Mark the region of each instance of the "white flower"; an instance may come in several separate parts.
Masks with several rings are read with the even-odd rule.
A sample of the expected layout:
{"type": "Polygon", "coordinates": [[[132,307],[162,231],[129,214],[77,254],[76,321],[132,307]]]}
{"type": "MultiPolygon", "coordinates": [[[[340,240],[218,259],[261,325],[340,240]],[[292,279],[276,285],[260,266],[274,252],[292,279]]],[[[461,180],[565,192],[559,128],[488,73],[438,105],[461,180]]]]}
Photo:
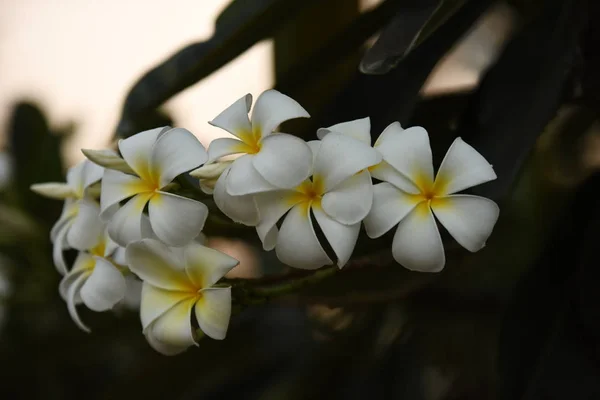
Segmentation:
{"type": "MultiPolygon", "coordinates": [[[[97,237],[96,242],[86,251],[81,251],[78,255],[71,270],[64,276],[59,285],[59,291],[62,297],[67,303],[68,310],[72,318],[79,328],[87,332],[91,331],[81,320],[77,312],[76,305],[83,304],[92,310],[98,312],[110,310],[123,299],[126,293],[126,282],[121,270],[124,266],[118,263],[122,249],[108,237],[105,228],[97,237]]],[[[85,203],[82,207],[90,206],[85,203]]]]}
{"type": "Polygon", "coordinates": [[[184,129],[166,127],[145,131],[123,140],[119,141],[119,149],[124,159],[137,176],[127,174],[106,168],[102,181],[101,204],[101,217],[109,222],[109,233],[112,239],[122,246],[142,238],[142,215],[147,203],[151,227],[158,238],[169,245],[180,246],[197,236],[204,224],[209,210],[203,203],[167,192],[163,189],[177,176],[197,167],[206,161],[207,155],[204,148],[194,135],[184,129]],[[114,212],[115,207],[124,199],[129,199],[118,211],[114,212]]]}
{"type": "Polygon", "coordinates": [[[163,354],[172,355],[185,351],[188,347],[197,344],[191,321],[191,314],[194,313],[200,329],[209,337],[220,340],[225,338],[231,313],[231,292],[229,287],[213,287],[218,280],[240,262],[218,251],[204,246],[195,241],[182,248],[169,248],[160,242],[150,239],[145,239],[128,245],[126,255],[130,269],[143,280],[140,314],[144,334],[152,347],[163,354]]]}
{"type": "Polygon", "coordinates": [[[315,233],[311,219],[311,211],[336,255],[338,267],[343,267],[352,254],[359,233],[361,220],[369,213],[372,204],[373,190],[371,179],[366,169],[380,162],[382,157],[369,146],[353,138],[336,133],[330,133],[321,141],[308,142],[314,154],[312,173],[312,179],[308,179],[292,190],[281,190],[257,195],[256,199],[261,220],[256,229],[266,251],[275,248],[280,260],[291,266],[306,269],[315,269],[332,262],[324,250],[315,233]],[[287,212],[279,232],[275,223],[287,212]]]}
{"type": "Polygon", "coordinates": [[[226,190],[229,195],[237,196],[261,192],[278,188],[291,188],[296,186],[308,177],[310,166],[309,160],[310,150],[305,142],[294,136],[280,133],[272,134],[275,128],[284,121],[300,117],[309,117],[308,113],[294,100],[274,90],[268,90],[260,95],[252,111],[252,119],[247,118],[253,97],[249,94],[241,98],[216,117],[210,124],[222,128],[238,138],[221,138],[213,140],[209,147],[209,161],[213,161],[227,155],[236,154],[244,154],[235,160],[230,167],[226,184],[226,190]]]}
{"type": "Polygon", "coordinates": [[[81,250],[88,248],[93,244],[101,230],[97,223],[97,212],[92,205],[98,205],[87,193],[89,187],[102,178],[103,168],[85,159],[68,170],[66,183],[43,183],[31,185],[31,189],[38,194],[57,199],[65,199],[65,203],[60,217],[51,230],[51,239],[53,243],[53,257],[54,263],[60,273],[64,275],[67,271],[63,255],[63,249],[74,248],[81,250]],[[80,205],[85,202],[90,206],[81,208],[80,205]]]}
{"type": "Polygon", "coordinates": [[[373,207],[364,222],[368,237],[377,238],[398,224],[394,238],[392,251],[396,261],[411,270],[434,272],[441,271],[445,263],[444,249],[434,216],[438,219],[459,244],[472,252],[480,250],[491,233],[499,214],[498,206],[491,200],[477,196],[454,194],[460,191],[495,179],[496,175],[491,165],[473,148],[459,138],[455,140],[449,149],[434,180],[432,157],[427,131],[419,126],[403,130],[398,123],[393,123],[381,134],[384,138],[379,147],[385,161],[410,180],[410,186],[400,186],[391,181],[375,185],[373,207]]]}
{"type": "Polygon", "coordinates": [[[205,193],[211,195],[214,191],[215,185],[218,179],[231,164],[234,161],[212,161],[214,162],[207,163],[203,166],[191,172],[190,175],[195,178],[199,179],[200,189],[205,193]]]}

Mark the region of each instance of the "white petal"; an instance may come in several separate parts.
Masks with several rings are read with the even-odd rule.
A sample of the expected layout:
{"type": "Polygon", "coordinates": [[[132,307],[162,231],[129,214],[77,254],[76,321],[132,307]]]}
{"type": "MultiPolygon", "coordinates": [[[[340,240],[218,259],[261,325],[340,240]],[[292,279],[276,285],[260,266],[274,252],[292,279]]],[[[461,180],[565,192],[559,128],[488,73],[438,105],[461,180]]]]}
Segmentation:
{"type": "Polygon", "coordinates": [[[474,186],[496,179],[496,175],[492,167],[482,155],[460,138],[456,138],[450,147],[441,165],[436,178],[435,188],[439,190],[438,195],[443,195],[455,193],[474,186]]]}
{"type": "MultiPolygon", "coordinates": [[[[237,139],[229,138],[217,138],[210,142],[208,150],[208,162],[213,162],[223,157],[228,155],[241,153],[245,153],[249,152],[250,148],[243,142],[237,139]]],[[[196,176],[193,173],[192,171],[192,176],[196,176]]]]}
{"type": "Polygon", "coordinates": [[[76,307],[76,299],[79,295],[79,292],[89,275],[88,273],[83,273],[78,276],[69,288],[67,292],[67,308],[70,315],[73,320],[79,328],[88,333],[91,331],[81,320],[77,312],[76,307]]]}
{"type": "Polygon", "coordinates": [[[199,288],[207,288],[213,285],[227,273],[232,269],[239,264],[238,260],[219,251],[202,245],[193,241],[184,248],[185,256],[186,273],[195,286],[199,288]]]}
{"type": "Polygon", "coordinates": [[[126,161],[118,155],[115,151],[108,149],[95,150],[91,149],[82,149],[83,154],[92,162],[98,165],[106,168],[115,170],[129,174],[135,174],[132,168],[128,165],[126,161]]]}
{"type": "Polygon", "coordinates": [[[67,267],[64,258],[63,251],[67,246],[67,241],[66,237],[71,226],[72,220],[70,220],[60,228],[57,233],[55,242],[53,244],[53,260],[54,264],[58,271],[61,275],[65,275],[67,272],[67,267]]]}
{"type": "Polygon", "coordinates": [[[316,157],[320,148],[321,144],[321,140],[311,140],[313,141],[308,141],[307,144],[311,150],[312,156],[311,174],[311,176],[313,172],[312,170],[314,166],[316,159],[316,157]]]}
{"type": "Polygon", "coordinates": [[[150,170],[159,175],[159,184],[161,188],[167,185],[176,177],[181,174],[196,168],[202,164],[207,160],[208,156],[203,146],[195,136],[187,130],[182,128],[174,128],[165,132],[158,138],[153,147],[150,162],[150,170]]]}
{"type": "Polygon", "coordinates": [[[51,242],[55,242],[59,231],[65,224],[71,221],[74,216],[78,213],[79,207],[79,203],[76,199],[69,198],[64,202],[62,211],[60,216],[51,229],[50,236],[51,242]]]}
{"type": "Polygon", "coordinates": [[[362,170],[379,163],[382,159],[380,154],[371,147],[355,139],[335,132],[332,132],[323,139],[318,153],[315,160],[313,175],[322,179],[325,186],[325,191],[329,191],[341,182],[362,170]]]}
{"type": "Polygon", "coordinates": [[[320,128],[317,132],[317,137],[321,140],[328,132],[337,132],[354,138],[370,146],[371,146],[371,134],[370,132],[371,126],[369,117],[365,117],[360,119],[339,123],[326,128],[320,128]]]}
{"type": "Polygon", "coordinates": [[[310,209],[304,205],[299,205],[292,208],[284,220],[279,233],[276,248],[276,253],[279,259],[284,263],[293,267],[305,269],[317,269],[324,265],[330,265],[332,262],[323,249],[316,236],[310,217],[310,209]]]}
{"type": "Polygon", "coordinates": [[[427,202],[421,202],[418,206],[403,219],[399,224],[393,240],[392,251],[395,260],[409,270],[425,272],[438,272],[443,269],[445,262],[445,256],[442,241],[435,220],[427,202]]]}
{"type": "MultiPolygon", "coordinates": [[[[67,301],[68,290],[76,280],[81,273],[88,272],[92,269],[94,265],[94,261],[93,257],[89,254],[85,252],[79,252],[73,265],[73,268],[64,276],[59,284],[59,294],[63,300],[67,301]]],[[[75,299],[75,304],[80,304],[82,301],[78,292],[75,299]]]]}
{"type": "Polygon", "coordinates": [[[408,193],[418,194],[420,191],[414,183],[410,181],[407,177],[400,173],[389,164],[385,161],[382,162],[368,169],[372,177],[379,180],[384,182],[388,182],[400,189],[408,193]]]}
{"type": "Polygon", "coordinates": [[[432,155],[427,131],[421,127],[413,127],[403,130],[398,122],[394,122],[387,127],[381,135],[378,141],[376,148],[383,156],[384,160],[399,172],[406,176],[419,187],[433,183],[433,166],[432,155]]]}
{"type": "Polygon", "coordinates": [[[412,196],[400,190],[387,182],[374,185],[373,207],[364,221],[367,235],[371,238],[378,238],[387,232],[398,223],[411,211],[415,208],[419,201],[412,196]]]}
{"type": "Polygon", "coordinates": [[[100,257],[94,257],[95,261],[95,265],[93,271],[84,284],[81,289],[81,297],[85,305],[92,310],[99,312],[108,310],[124,298],[126,286],[124,277],[121,272],[110,262],[100,257]]]}
{"type": "Polygon", "coordinates": [[[318,207],[313,207],[313,212],[318,223],[328,241],[335,253],[338,259],[337,262],[338,267],[341,268],[347,263],[351,256],[355,246],[360,230],[360,222],[358,222],[353,225],[346,225],[338,222],[331,218],[318,207]]]}
{"type": "Polygon", "coordinates": [[[132,242],[142,238],[141,225],[142,212],[145,206],[152,195],[147,193],[137,195],[131,199],[121,208],[117,211],[111,219],[108,225],[108,232],[111,239],[121,246],[125,247],[132,242]]]}
{"type": "Polygon", "coordinates": [[[486,198],[476,196],[464,195],[455,195],[433,200],[431,206],[436,217],[455,239],[461,245],[471,252],[475,252],[483,248],[487,239],[490,235],[497,220],[499,215],[499,209],[496,203],[486,198]]]}
{"type": "Polygon", "coordinates": [[[149,344],[153,349],[162,354],[168,356],[173,356],[181,353],[187,350],[189,346],[174,346],[163,343],[157,340],[154,336],[149,333],[148,332],[145,336],[149,344]]]}
{"type": "Polygon", "coordinates": [[[267,227],[267,225],[262,224],[258,224],[256,227],[257,233],[263,245],[263,249],[266,251],[270,251],[274,249],[276,245],[279,232],[277,226],[267,227]]]}
{"type": "Polygon", "coordinates": [[[272,133],[278,125],[288,120],[303,117],[310,117],[307,111],[298,103],[291,98],[275,90],[267,90],[259,96],[253,108],[251,120],[253,131],[258,131],[262,133],[262,138],[264,138],[272,133]]]}
{"type": "Polygon", "coordinates": [[[373,187],[370,174],[366,170],[345,180],[323,196],[321,205],[324,211],[331,217],[337,221],[346,225],[353,225],[363,220],[367,215],[371,208],[373,200],[373,187]]]}
{"type": "MultiPolygon", "coordinates": [[[[203,166],[197,169],[190,172],[190,175],[195,178],[202,180],[215,180],[219,178],[223,173],[223,172],[229,168],[233,161],[218,161],[214,162],[206,163],[203,166]]],[[[215,142],[213,141],[211,144],[215,142]]]]}
{"type": "Polygon", "coordinates": [[[260,218],[260,222],[257,227],[257,232],[263,244],[263,248],[268,251],[272,250],[275,246],[275,242],[277,237],[278,231],[276,227],[277,223],[285,213],[302,200],[295,191],[283,190],[285,191],[278,191],[258,194],[255,198],[256,203],[258,207],[260,218]]]}
{"type": "Polygon", "coordinates": [[[143,331],[146,332],[148,327],[158,318],[167,311],[177,304],[187,299],[189,299],[195,296],[193,293],[178,291],[166,290],[158,288],[145,281],[142,286],[140,310],[140,315],[143,331]]]}
{"type": "Polygon", "coordinates": [[[79,210],[77,214],[73,219],[73,222],[67,234],[67,242],[70,247],[82,251],[92,248],[98,241],[105,229],[104,225],[99,217],[100,207],[95,201],[88,199],[84,199],[79,202],[79,210]]]}
{"type": "Polygon", "coordinates": [[[223,129],[236,136],[238,136],[240,132],[244,133],[253,131],[249,120],[248,115],[252,101],[252,95],[247,94],[235,102],[208,123],[223,129]]]}
{"type": "Polygon", "coordinates": [[[66,199],[70,197],[74,197],[76,194],[71,186],[65,183],[50,182],[46,183],[33,184],[29,188],[36,193],[43,196],[54,199],[66,199]]]}
{"type": "Polygon", "coordinates": [[[225,339],[231,315],[231,292],[230,288],[211,288],[201,291],[201,297],[197,302],[195,306],[195,314],[201,331],[213,339],[220,340],[225,339]]]}
{"type": "Polygon", "coordinates": [[[263,140],[261,149],[252,159],[253,166],[263,178],[271,184],[280,188],[293,188],[309,177],[312,161],[312,154],[310,149],[304,141],[294,136],[286,134],[278,134],[267,137],[263,140]]]}
{"type": "Polygon", "coordinates": [[[160,127],[138,133],[128,138],[119,141],[118,146],[121,154],[127,163],[136,173],[136,174],[144,179],[149,179],[149,164],[152,148],[160,133],[171,128],[169,127],[160,127]]]}
{"type": "Polygon", "coordinates": [[[227,193],[226,188],[226,184],[229,173],[227,169],[219,178],[215,184],[213,196],[215,203],[220,210],[227,216],[235,222],[244,224],[250,226],[255,226],[259,220],[259,214],[254,199],[254,195],[234,196],[227,193]]]}
{"type": "Polygon", "coordinates": [[[150,200],[148,209],[150,221],[153,230],[157,237],[165,243],[172,246],[183,246],[198,235],[202,229],[208,215],[208,208],[203,203],[170,193],[162,192],[157,192],[150,200]]]}
{"type": "Polygon", "coordinates": [[[88,160],[83,161],[82,180],[82,184],[84,189],[88,187],[94,183],[99,181],[103,176],[104,168],[88,160]]]}
{"type": "Polygon", "coordinates": [[[148,190],[147,184],[142,180],[136,176],[128,175],[118,171],[106,169],[103,176],[102,182],[100,203],[101,217],[104,221],[107,221],[110,214],[107,210],[112,206],[125,199],[148,190]]]}
{"type": "Polygon", "coordinates": [[[164,343],[171,346],[182,347],[188,347],[196,344],[193,334],[191,323],[191,315],[196,299],[191,298],[180,302],[164,313],[152,324],[148,334],[151,335],[160,342],[164,343]]]}
{"type": "Polygon", "coordinates": [[[232,164],[229,171],[229,175],[226,182],[226,189],[229,194],[236,196],[258,193],[267,191],[276,190],[277,188],[266,181],[255,168],[252,163],[253,155],[243,155],[235,160],[232,164]]]}
{"type": "Polygon", "coordinates": [[[102,178],[103,168],[87,160],[83,160],[68,170],[67,175],[67,182],[73,189],[77,197],[83,197],[85,189],[102,178]]]}
{"type": "Polygon", "coordinates": [[[167,246],[160,242],[152,239],[144,239],[127,246],[126,253],[127,263],[131,271],[135,273],[142,280],[156,287],[168,290],[189,292],[196,290],[189,280],[184,269],[183,260],[179,259],[167,246]]]}

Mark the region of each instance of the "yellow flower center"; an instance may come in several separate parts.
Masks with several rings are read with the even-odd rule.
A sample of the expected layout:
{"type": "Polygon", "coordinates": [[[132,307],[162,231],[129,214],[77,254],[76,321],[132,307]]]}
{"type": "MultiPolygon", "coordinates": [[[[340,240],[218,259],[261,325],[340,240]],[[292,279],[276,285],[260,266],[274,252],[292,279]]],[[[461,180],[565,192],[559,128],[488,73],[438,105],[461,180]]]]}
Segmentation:
{"type": "Polygon", "coordinates": [[[238,133],[238,137],[242,140],[243,144],[240,144],[240,149],[239,149],[241,153],[254,154],[258,153],[261,149],[262,145],[261,141],[262,137],[262,133],[260,127],[256,126],[258,127],[253,127],[252,131],[242,131],[238,133]]]}
{"type": "Polygon", "coordinates": [[[431,179],[425,174],[419,173],[414,175],[414,182],[420,191],[421,192],[412,196],[414,202],[420,206],[416,209],[423,215],[429,215],[429,208],[435,204],[435,207],[442,207],[446,203],[445,198],[447,195],[446,189],[449,180],[444,177],[438,175],[432,183],[431,179]]]}
{"type": "Polygon", "coordinates": [[[306,180],[296,187],[294,195],[290,199],[290,204],[300,204],[307,208],[313,206],[317,207],[320,206],[321,199],[324,193],[324,184],[322,178],[315,174],[313,177],[306,180]]]}

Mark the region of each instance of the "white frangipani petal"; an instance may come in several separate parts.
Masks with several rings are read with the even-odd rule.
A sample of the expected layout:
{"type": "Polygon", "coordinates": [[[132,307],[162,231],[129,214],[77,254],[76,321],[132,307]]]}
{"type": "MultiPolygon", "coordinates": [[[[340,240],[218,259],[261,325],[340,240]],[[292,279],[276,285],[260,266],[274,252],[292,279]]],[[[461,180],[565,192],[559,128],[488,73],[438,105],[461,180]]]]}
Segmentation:
{"type": "Polygon", "coordinates": [[[159,134],[170,129],[170,127],[160,127],[138,133],[126,139],[123,139],[118,142],[118,146],[121,154],[127,163],[135,172],[139,176],[144,179],[149,178],[149,161],[151,156],[152,148],[158,138],[159,134]]]}
{"type": "Polygon", "coordinates": [[[76,195],[74,189],[69,185],[65,183],[51,182],[46,183],[40,183],[31,185],[30,188],[33,191],[38,194],[49,198],[63,200],[76,195]]]}
{"type": "MultiPolygon", "coordinates": [[[[225,156],[235,154],[248,152],[248,146],[240,140],[231,138],[218,138],[211,141],[208,150],[208,161],[211,162],[215,161],[225,156]]],[[[201,176],[197,176],[193,173],[196,171],[192,171],[190,175],[201,178],[201,176]]]]}
{"type": "Polygon", "coordinates": [[[185,258],[186,272],[191,282],[197,287],[202,288],[206,288],[213,285],[227,273],[232,269],[239,264],[238,260],[219,251],[202,245],[193,241],[184,248],[185,254],[185,258]]]}
{"type": "Polygon", "coordinates": [[[438,272],[443,269],[445,262],[445,256],[443,246],[437,225],[430,208],[426,202],[422,202],[409,213],[405,218],[400,221],[393,240],[392,251],[394,259],[406,268],[411,270],[423,272],[438,272]]]}
{"type": "Polygon", "coordinates": [[[82,149],[83,154],[91,161],[96,164],[105,168],[116,170],[128,174],[135,174],[132,168],[128,165],[126,161],[118,155],[115,151],[108,149],[92,150],[94,149],[82,149]]]}
{"type": "MultiPolygon", "coordinates": [[[[187,350],[189,346],[175,346],[158,341],[153,335],[148,332],[145,336],[147,341],[152,348],[158,352],[164,355],[168,356],[172,356],[177,355],[187,350]]],[[[151,331],[151,328],[148,330],[151,331]]]]}
{"type": "Polygon", "coordinates": [[[128,175],[118,171],[106,169],[103,176],[102,181],[100,204],[101,213],[100,216],[103,220],[107,221],[107,210],[112,206],[130,197],[147,190],[147,185],[144,181],[137,177],[132,175],[128,175]]]}
{"type": "MultiPolygon", "coordinates": [[[[92,269],[94,265],[94,261],[93,257],[89,254],[85,252],[79,252],[75,260],[72,268],[61,280],[59,284],[59,293],[61,297],[64,301],[67,301],[68,293],[69,289],[79,276],[83,273],[88,271],[92,269]]],[[[82,300],[77,291],[74,301],[76,305],[82,303],[82,300]]]]}
{"type": "Polygon", "coordinates": [[[79,184],[81,188],[81,197],[83,197],[85,189],[94,183],[99,181],[103,177],[104,168],[89,161],[89,160],[85,160],[81,163],[83,164],[81,180],[79,184]]]}
{"type": "Polygon", "coordinates": [[[188,347],[196,344],[193,334],[190,317],[194,306],[196,302],[196,298],[192,297],[182,301],[177,304],[157,318],[151,326],[151,330],[148,331],[148,335],[152,335],[158,341],[177,347],[188,347]]]}
{"type": "Polygon", "coordinates": [[[443,195],[452,194],[471,187],[496,179],[496,175],[492,167],[482,155],[460,138],[456,138],[450,147],[441,165],[436,177],[436,188],[440,191],[439,195],[443,195]]]}
{"type": "Polygon", "coordinates": [[[142,238],[141,225],[142,214],[145,206],[152,195],[148,193],[143,193],[137,195],[129,201],[115,213],[108,224],[108,232],[111,239],[121,246],[125,247],[132,242],[142,238]]]}
{"type": "Polygon", "coordinates": [[[191,297],[190,293],[182,291],[165,290],[154,286],[147,282],[143,282],[141,295],[140,316],[143,330],[145,333],[147,329],[153,322],[167,311],[177,304],[191,297]]]}
{"type": "Polygon", "coordinates": [[[229,168],[233,161],[219,161],[215,162],[207,163],[201,167],[197,169],[190,172],[190,174],[192,177],[205,180],[210,179],[217,179],[229,168]]]}
{"type": "MultiPolygon", "coordinates": [[[[209,124],[223,129],[238,137],[240,133],[244,134],[252,131],[252,126],[249,120],[248,115],[252,102],[252,94],[247,94],[235,102],[213,119],[209,124]]],[[[211,154],[211,160],[215,160],[211,154]]]]}
{"type": "Polygon", "coordinates": [[[308,113],[301,105],[291,98],[275,90],[267,90],[259,96],[252,110],[252,116],[251,120],[252,126],[252,130],[256,132],[261,132],[263,139],[272,133],[278,125],[288,120],[303,117],[307,118],[311,116],[308,113]]]}
{"type": "Polygon", "coordinates": [[[326,134],[330,132],[335,132],[340,133],[358,140],[370,146],[371,146],[371,134],[370,132],[371,126],[369,117],[365,117],[360,119],[339,123],[326,128],[320,128],[317,132],[317,137],[322,140],[326,134]]]}
{"type": "Polygon", "coordinates": [[[92,247],[104,230],[104,227],[99,217],[100,207],[95,201],[87,198],[79,201],[79,210],[77,214],[73,219],[72,224],[67,233],[67,243],[73,248],[82,251],[86,250],[92,247]]]}
{"type": "Polygon", "coordinates": [[[316,236],[310,216],[310,208],[303,205],[299,205],[292,208],[284,220],[279,233],[276,248],[276,253],[279,259],[284,263],[296,268],[307,269],[317,269],[324,265],[329,265],[333,262],[327,255],[316,236]]]}
{"type": "Polygon", "coordinates": [[[67,272],[67,267],[65,262],[63,253],[63,249],[67,248],[67,237],[68,231],[71,226],[72,220],[69,221],[62,225],[62,226],[57,233],[55,242],[53,244],[53,260],[54,264],[58,271],[61,275],[65,275],[67,272]]]}
{"type": "Polygon", "coordinates": [[[477,196],[465,195],[453,195],[448,197],[432,200],[431,207],[435,215],[442,224],[454,238],[457,242],[471,252],[475,252],[483,248],[487,239],[490,235],[497,220],[499,215],[499,209],[496,203],[489,199],[477,196]]]}
{"type": "Polygon", "coordinates": [[[64,202],[60,217],[55,223],[51,229],[50,238],[52,243],[56,242],[57,237],[59,232],[63,227],[66,223],[71,223],[73,218],[78,212],[79,206],[78,208],[79,203],[77,200],[70,198],[64,202]]]}
{"type": "Polygon", "coordinates": [[[173,128],[160,135],[153,146],[150,161],[150,169],[155,173],[159,173],[159,187],[163,187],[170,183],[174,178],[181,174],[196,168],[207,160],[208,156],[204,147],[194,135],[186,129],[180,128],[173,128]]]}
{"type": "Polygon", "coordinates": [[[324,137],[315,160],[313,171],[313,175],[322,179],[325,187],[325,191],[329,191],[343,181],[360,171],[374,165],[378,164],[382,159],[380,154],[371,147],[355,139],[335,132],[331,132],[324,137]]]}
{"type": "Polygon", "coordinates": [[[318,207],[314,207],[313,212],[318,223],[326,238],[333,249],[338,259],[337,262],[338,267],[341,268],[347,263],[351,256],[355,246],[360,230],[360,222],[350,225],[342,224],[331,218],[318,207]]]}
{"type": "Polygon", "coordinates": [[[124,277],[121,272],[111,263],[103,258],[95,256],[95,265],[93,271],[81,288],[81,297],[85,305],[93,311],[105,311],[110,309],[116,304],[124,298],[126,286],[124,277]]]}
{"type": "Polygon", "coordinates": [[[388,182],[407,193],[417,194],[421,192],[418,187],[409,179],[404,175],[400,173],[389,164],[385,161],[382,162],[373,167],[369,168],[369,171],[372,177],[381,181],[388,182]]]}
{"type": "Polygon", "coordinates": [[[80,318],[76,308],[76,298],[79,296],[79,292],[85,281],[88,277],[88,273],[81,273],[70,286],[67,292],[67,308],[70,315],[73,320],[79,328],[88,333],[91,332],[90,328],[83,323],[80,318]]]}
{"type": "Polygon", "coordinates": [[[378,238],[387,232],[396,225],[411,211],[415,208],[418,203],[413,196],[402,191],[387,182],[374,185],[374,197],[372,209],[364,221],[366,232],[370,238],[378,238]]]}
{"type": "Polygon", "coordinates": [[[150,222],[154,233],[165,243],[172,246],[183,246],[199,234],[203,227],[208,214],[208,208],[203,203],[177,195],[165,192],[157,192],[150,200],[148,209],[150,222]]]}
{"type": "Polygon", "coordinates": [[[195,306],[195,313],[199,326],[203,333],[212,338],[218,340],[225,339],[231,315],[231,288],[211,288],[202,290],[201,295],[195,306]]]}
{"type": "Polygon", "coordinates": [[[277,188],[264,179],[255,168],[252,161],[254,155],[244,155],[235,160],[235,162],[230,167],[228,177],[226,181],[226,190],[231,195],[238,196],[263,192],[277,189],[277,188]]]}
{"type": "Polygon", "coordinates": [[[371,208],[373,200],[373,188],[370,173],[366,170],[347,179],[330,191],[322,196],[322,205],[323,211],[340,223],[347,225],[353,225],[363,220],[367,215],[371,208]]]}
{"type": "Polygon", "coordinates": [[[229,174],[229,170],[225,170],[221,175],[215,184],[213,196],[215,203],[220,210],[227,216],[235,222],[250,226],[255,226],[259,221],[259,214],[253,195],[233,196],[227,193],[226,186],[226,181],[229,174]]]}
{"type": "Polygon", "coordinates": [[[292,188],[297,186],[309,176],[312,162],[312,154],[310,149],[304,141],[294,136],[286,134],[278,134],[269,136],[262,141],[262,148],[252,159],[253,166],[264,179],[271,184],[280,188],[292,188]]]}
{"type": "Polygon", "coordinates": [[[263,244],[263,248],[268,251],[274,248],[278,232],[276,225],[283,215],[302,200],[294,191],[283,190],[278,191],[263,193],[256,195],[255,199],[260,215],[260,222],[257,226],[257,232],[263,244]]]}

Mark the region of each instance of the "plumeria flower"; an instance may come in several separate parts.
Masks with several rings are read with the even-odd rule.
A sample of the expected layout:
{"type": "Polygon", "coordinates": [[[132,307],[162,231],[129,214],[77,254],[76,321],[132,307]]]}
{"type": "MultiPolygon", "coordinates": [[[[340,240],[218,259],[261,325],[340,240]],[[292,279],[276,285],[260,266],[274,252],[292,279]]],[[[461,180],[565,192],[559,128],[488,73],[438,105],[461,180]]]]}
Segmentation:
{"type": "MultiPolygon", "coordinates": [[[[89,328],[81,321],[76,308],[77,304],[83,304],[90,309],[98,312],[110,310],[125,297],[127,286],[123,273],[126,269],[123,264],[124,250],[111,240],[104,228],[97,237],[95,243],[86,251],[79,252],[72,269],[63,278],[59,285],[59,291],[62,297],[67,303],[68,310],[73,320],[83,331],[90,332],[89,328]]],[[[83,211],[98,214],[98,209],[82,210],[83,211]]],[[[89,207],[88,203],[83,203],[82,208],[89,207]]],[[[101,227],[105,226],[98,219],[98,223],[101,227]]]]}
{"type": "Polygon", "coordinates": [[[85,159],[68,170],[66,183],[43,183],[31,185],[31,189],[37,193],[52,198],[66,200],[60,217],[51,230],[51,239],[53,243],[53,256],[54,264],[63,276],[67,271],[63,255],[63,250],[69,248],[84,249],[88,248],[95,242],[100,228],[94,225],[97,215],[98,205],[89,193],[90,186],[100,180],[103,172],[103,168],[85,159]],[[88,207],[79,207],[83,203],[88,203],[88,207]]]}
{"type": "Polygon", "coordinates": [[[491,233],[499,214],[499,207],[491,200],[481,197],[456,193],[463,190],[496,179],[496,175],[491,165],[472,147],[458,137],[449,149],[434,180],[432,157],[427,131],[419,126],[403,130],[398,123],[393,123],[386,130],[386,141],[379,147],[385,161],[410,180],[411,186],[400,186],[391,181],[375,185],[373,207],[364,222],[368,237],[378,238],[398,224],[392,246],[394,259],[408,269],[427,272],[437,272],[444,268],[445,260],[444,249],[434,216],[438,219],[459,244],[472,252],[480,251],[491,233]]]}
{"type": "Polygon", "coordinates": [[[118,142],[119,149],[124,159],[137,176],[106,168],[102,181],[101,204],[101,217],[109,222],[108,230],[112,239],[122,246],[142,238],[142,217],[144,209],[148,205],[149,220],[153,231],[160,240],[172,246],[182,246],[201,232],[209,210],[203,203],[167,192],[168,187],[176,176],[194,169],[206,161],[207,155],[204,148],[194,135],[185,129],[164,127],[145,131],[118,142]],[[127,199],[126,203],[115,213],[114,210],[120,202],[127,199]]]}
{"type": "Polygon", "coordinates": [[[204,246],[195,241],[182,248],[169,248],[160,242],[150,239],[145,239],[128,245],[126,255],[130,269],[143,281],[140,315],[144,333],[150,345],[162,354],[171,355],[179,353],[196,344],[196,338],[191,318],[193,312],[201,332],[214,339],[224,339],[228,328],[231,311],[231,292],[229,287],[220,287],[214,286],[224,275],[237,265],[239,261],[221,252],[204,246]]]}
{"type": "Polygon", "coordinates": [[[218,179],[223,173],[231,164],[233,161],[216,161],[209,163],[207,163],[201,167],[191,172],[190,175],[195,178],[199,179],[200,189],[205,193],[211,195],[213,194],[215,185],[218,179]]]}
{"type": "Polygon", "coordinates": [[[210,162],[230,154],[243,154],[230,165],[226,186],[228,194],[237,196],[261,192],[278,188],[293,188],[308,178],[310,166],[310,149],[304,141],[291,135],[279,133],[273,134],[278,125],[288,120],[301,117],[309,117],[308,113],[297,102],[275,90],[269,90],[262,93],[257,100],[252,111],[252,118],[248,118],[253,96],[249,94],[239,99],[214,119],[209,124],[222,128],[238,138],[220,138],[212,141],[208,150],[210,162]]]}
{"type": "Polygon", "coordinates": [[[257,195],[256,199],[261,220],[256,229],[266,251],[275,248],[280,260],[290,266],[306,269],[315,269],[333,262],[324,250],[315,233],[311,219],[312,213],[337,257],[337,264],[341,269],[350,258],[358,236],[362,219],[369,213],[372,204],[373,190],[371,179],[366,169],[381,162],[381,156],[369,146],[353,138],[333,132],[324,137],[323,141],[314,141],[309,143],[314,153],[312,172],[312,179],[307,179],[294,189],[270,192],[257,195]],[[286,214],[280,230],[275,225],[286,214]]]}

